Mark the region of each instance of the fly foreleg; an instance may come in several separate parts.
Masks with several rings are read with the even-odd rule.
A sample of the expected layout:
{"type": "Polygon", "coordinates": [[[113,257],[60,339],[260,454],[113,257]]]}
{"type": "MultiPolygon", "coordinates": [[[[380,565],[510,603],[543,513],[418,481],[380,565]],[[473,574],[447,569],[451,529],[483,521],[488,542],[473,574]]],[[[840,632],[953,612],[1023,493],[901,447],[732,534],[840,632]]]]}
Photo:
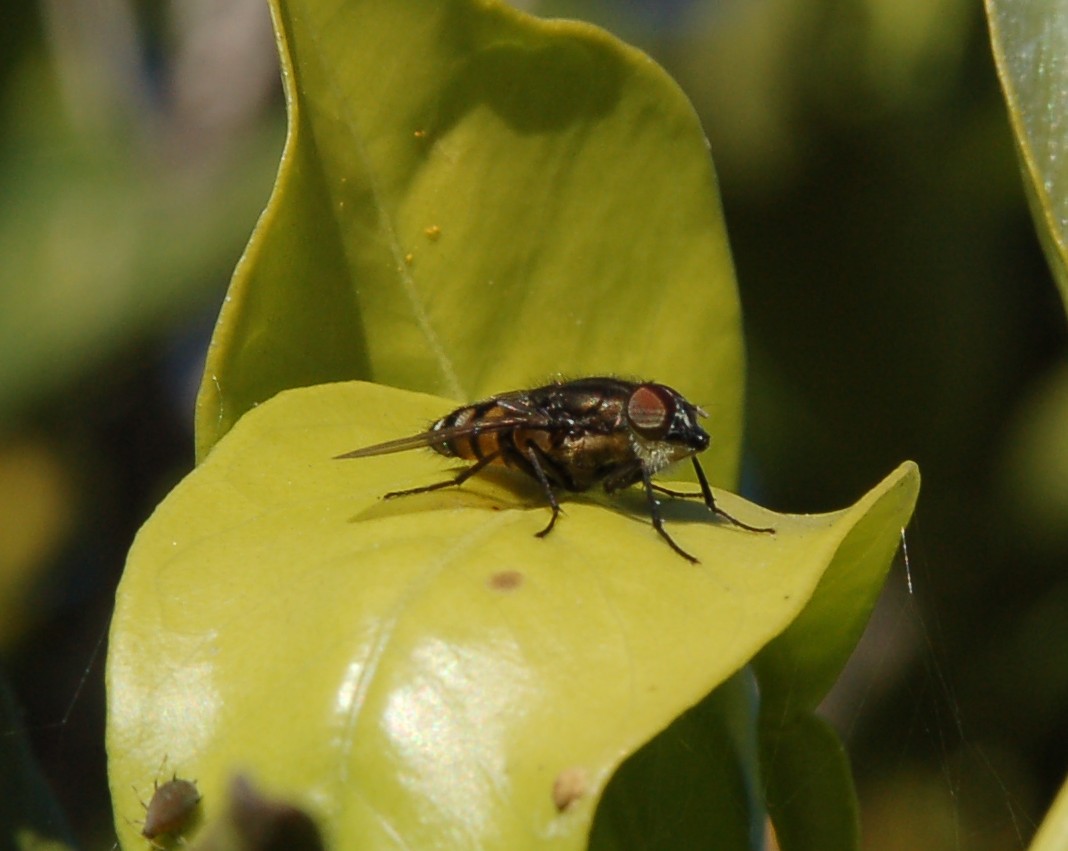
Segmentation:
{"type": "Polygon", "coordinates": [[[479,459],[475,464],[460,471],[453,479],[440,482],[431,485],[387,493],[381,498],[389,499],[434,491],[448,487],[459,486],[497,459],[502,454],[498,451],[479,459]]]}
{"type": "Polygon", "coordinates": [[[704,472],[695,455],[692,461],[701,489],[704,501],[709,510],[722,517],[733,525],[751,532],[762,533],[774,533],[774,527],[756,527],[745,523],[737,519],[716,505],[712,492],[704,472]]]}
{"type": "Polygon", "coordinates": [[[674,551],[692,563],[697,564],[699,560],[683,550],[665,530],[659,508],[659,504],[654,495],[654,488],[648,470],[643,466],[641,470],[641,477],[644,485],[653,525],[656,530],[664,539],[674,551]]]}

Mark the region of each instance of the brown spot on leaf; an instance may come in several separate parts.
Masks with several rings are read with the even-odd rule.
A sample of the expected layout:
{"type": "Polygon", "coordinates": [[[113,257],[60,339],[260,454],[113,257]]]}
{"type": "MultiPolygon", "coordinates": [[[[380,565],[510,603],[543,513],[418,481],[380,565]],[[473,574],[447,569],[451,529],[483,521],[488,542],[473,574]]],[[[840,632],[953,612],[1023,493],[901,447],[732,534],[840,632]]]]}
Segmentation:
{"type": "Polygon", "coordinates": [[[588,776],[586,770],[576,766],[563,769],[557,776],[553,784],[552,797],[554,804],[559,812],[564,812],[572,808],[575,803],[586,795],[588,791],[588,776]]]}
{"type": "Polygon", "coordinates": [[[490,576],[488,582],[489,587],[495,590],[509,591],[517,588],[521,586],[524,580],[524,575],[521,571],[515,570],[503,570],[495,573],[490,576]]]}

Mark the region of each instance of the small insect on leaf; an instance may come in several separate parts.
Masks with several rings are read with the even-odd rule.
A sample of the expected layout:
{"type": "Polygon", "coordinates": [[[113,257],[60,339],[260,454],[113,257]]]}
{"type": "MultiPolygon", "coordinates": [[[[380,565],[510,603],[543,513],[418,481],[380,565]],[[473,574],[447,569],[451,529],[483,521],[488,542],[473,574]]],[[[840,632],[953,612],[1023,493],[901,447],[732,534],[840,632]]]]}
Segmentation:
{"type": "Polygon", "coordinates": [[[171,780],[160,785],[155,781],[153,795],[147,806],[142,835],[152,843],[154,847],[159,847],[154,840],[164,837],[178,834],[190,824],[201,800],[201,796],[194,781],[177,778],[176,773],[171,780]]]}
{"type": "Polygon", "coordinates": [[[388,499],[457,486],[492,464],[508,466],[538,481],[552,512],[548,524],[535,535],[544,538],[553,528],[560,513],[556,489],[583,493],[599,483],[608,494],[639,483],[643,484],[654,529],[676,553],[693,563],[699,560],[681,548],[665,530],[654,491],[677,497],[702,499],[709,511],[741,529],[758,533],[774,533],[773,529],[747,525],[718,507],[697,456],[709,446],[710,438],[697,422],[706,413],[668,386],[651,382],[634,382],[608,377],[591,377],[505,393],[457,409],[438,420],[425,432],[348,452],[336,458],[360,458],[428,447],[443,455],[474,462],[451,480],[383,495],[388,499]],[[673,492],[652,483],[651,476],[684,458],[692,461],[701,490],[697,493],[673,492]]]}

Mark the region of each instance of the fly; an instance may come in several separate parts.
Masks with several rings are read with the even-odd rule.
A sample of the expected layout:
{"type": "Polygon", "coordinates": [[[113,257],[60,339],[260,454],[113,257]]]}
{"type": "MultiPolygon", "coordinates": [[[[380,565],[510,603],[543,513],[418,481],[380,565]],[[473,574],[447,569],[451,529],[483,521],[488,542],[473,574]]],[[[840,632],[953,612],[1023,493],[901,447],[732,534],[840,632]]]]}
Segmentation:
{"type": "Polygon", "coordinates": [[[711,439],[697,422],[707,414],[669,386],[650,382],[631,382],[606,376],[556,382],[536,389],[507,392],[455,410],[433,423],[426,432],[340,454],[337,459],[369,457],[428,446],[444,456],[475,462],[451,479],[426,486],[386,493],[384,500],[460,485],[491,464],[503,465],[520,471],[540,482],[552,511],[548,525],[535,535],[543,538],[553,529],[560,512],[555,488],[581,493],[598,484],[609,494],[641,482],[644,488],[654,528],[675,552],[692,563],[699,561],[681,548],[666,531],[654,492],[685,498],[702,498],[708,509],[741,529],[762,534],[775,529],[750,526],[718,507],[696,454],[708,448],[711,439]],[[700,485],[700,493],[676,492],[652,483],[652,476],[671,464],[690,457],[700,485]]]}

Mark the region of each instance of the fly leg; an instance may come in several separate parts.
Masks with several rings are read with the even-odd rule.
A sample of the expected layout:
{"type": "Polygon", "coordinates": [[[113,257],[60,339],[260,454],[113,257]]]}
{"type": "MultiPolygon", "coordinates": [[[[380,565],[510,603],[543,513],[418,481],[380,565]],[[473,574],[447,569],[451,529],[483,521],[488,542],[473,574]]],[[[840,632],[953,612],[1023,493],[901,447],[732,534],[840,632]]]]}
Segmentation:
{"type": "Polygon", "coordinates": [[[547,527],[534,534],[538,537],[545,537],[553,528],[560,513],[559,504],[541,462],[542,450],[535,444],[529,443],[524,454],[543,488],[552,510],[552,515],[547,527]]]}
{"type": "Polygon", "coordinates": [[[700,492],[680,491],[665,487],[656,483],[651,483],[651,486],[654,491],[675,498],[689,498],[704,499],[704,495],[700,492]]]}
{"type": "Polygon", "coordinates": [[[644,484],[653,526],[675,552],[690,562],[695,564],[699,563],[698,559],[683,550],[665,530],[659,509],[659,504],[654,495],[654,487],[651,481],[649,473],[643,465],[641,471],[641,477],[644,484]]]}
{"type": "Polygon", "coordinates": [[[381,498],[389,499],[434,491],[448,487],[459,486],[497,459],[502,454],[498,451],[479,459],[475,464],[460,471],[453,479],[440,482],[431,485],[387,493],[381,498]]]}
{"type": "Polygon", "coordinates": [[[735,526],[752,532],[763,533],[774,533],[774,527],[756,527],[745,523],[737,519],[716,505],[708,482],[703,470],[696,457],[692,458],[694,468],[697,475],[704,501],[709,510],[725,519],[735,526]]]}

